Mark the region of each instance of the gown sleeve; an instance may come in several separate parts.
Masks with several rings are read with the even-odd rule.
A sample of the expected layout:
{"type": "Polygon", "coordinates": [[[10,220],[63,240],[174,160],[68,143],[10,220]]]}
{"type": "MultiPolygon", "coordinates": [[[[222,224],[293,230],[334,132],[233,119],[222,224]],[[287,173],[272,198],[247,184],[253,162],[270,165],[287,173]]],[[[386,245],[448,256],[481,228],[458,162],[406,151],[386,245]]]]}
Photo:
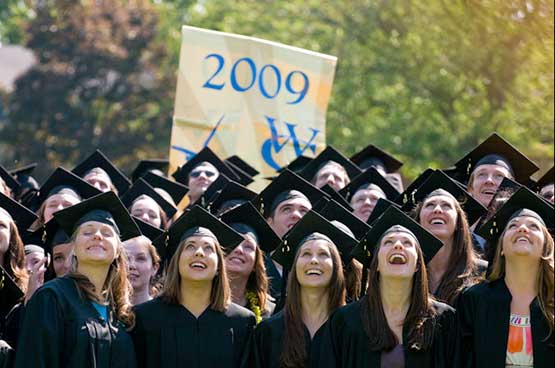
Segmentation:
{"type": "Polygon", "coordinates": [[[459,361],[457,330],[457,318],[454,309],[450,308],[444,310],[439,318],[440,330],[436,341],[438,342],[436,346],[437,348],[435,352],[435,367],[450,367],[457,368],[460,366],[459,361]]]}
{"type": "Polygon", "coordinates": [[[13,361],[14,351],[5,341],[1,340],[0,341],[0,368],[11,368],[13,365],[13,361]]]}
{"type": "Polygon", "coordinates": [[[241,368],[259,368],[268,367],[265,363],[265,356],[270,353],[264,350],[265,338],[268,337],[270,331],[264,331],[267,330],[265,325],[261,323],[251,334],[245,350],[241,364],[241,368]]]}
{"type": "Polygon", "coordinates": [[[340,335],[341,331],[340,323],[337,312],[329,318],[330,319],[324,328],[322,339],[319,350],[319,354],[316,354],[317,358],[311,363],[312,368],[336,368],[341,367],[341,363],[338,348],[341,337],[340,335]]]}
{"type": "Polygon", "coordinates": [[[473,361],[473,332],[472,322],[474,311],[474,307],[471,296],[467,290],[459,295],[457,303],[456,314],[456,320],[457,332],[456,336],[457,340],[457,346],[456,359],[461,368],[470,368],[474,366],[473,361]]]}
{"type": "Polygon", "coordinates": [[[15,368],[22,368],[33,367],[36,368],[61,368],[62,364],[61,360],[64,338],[64,320],[61,306],[54,292],[48,289],[38,290],[27,304],[18,343],[19,348],[16,353],[16,357],[15,368]]]}

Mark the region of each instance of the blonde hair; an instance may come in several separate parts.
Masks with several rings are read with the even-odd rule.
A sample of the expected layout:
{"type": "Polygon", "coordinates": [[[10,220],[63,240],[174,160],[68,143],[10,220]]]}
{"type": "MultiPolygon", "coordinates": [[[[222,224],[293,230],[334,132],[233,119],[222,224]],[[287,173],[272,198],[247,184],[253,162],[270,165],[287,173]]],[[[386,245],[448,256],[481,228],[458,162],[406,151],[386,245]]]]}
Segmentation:
{"type": "MultiPolygon", "coordinates": [[[[542,313],[548,324],[549,329],[549,333],[546,340],[553,334],[554,326],[554,310],[555,306],[554,297],[554,241],[551,235],[545,226],[541,227],[545,239],[540,263],[539,272],[537,276],[537,288],[538,292],[537,299],[542,313]]],[[[498,241],[488,281],[495,281],[505,277],[506,271],[506,264],[504,255],[502,254],[503,244],[503,239],[507,228],[506,226],[498,241]]]]}
{"type": "MultiPolygon", "coordinates": [[[[126,254],[123,248],[123,244],[118,237],[117,256],[109,266],[109,270],[100,294],[109,302],[117,319],[125,324],[128,330],[133,329],[135,322],[135,316],[131,308],[130,296],[132,292],[132,286],[128,280],[127,275],[128,266],[126,254]]],[[[94,284],[90,281],[88,277],[78,271],[78,261],[73,249],[71,259],[71,268],[68,276],[73,279],[81,296],[91,300],[99,302],[94,284]]],[[[71,242],[75,247],[75,243],[79,229],[79,226],[74,232],[71,238],[71,242]]]]}

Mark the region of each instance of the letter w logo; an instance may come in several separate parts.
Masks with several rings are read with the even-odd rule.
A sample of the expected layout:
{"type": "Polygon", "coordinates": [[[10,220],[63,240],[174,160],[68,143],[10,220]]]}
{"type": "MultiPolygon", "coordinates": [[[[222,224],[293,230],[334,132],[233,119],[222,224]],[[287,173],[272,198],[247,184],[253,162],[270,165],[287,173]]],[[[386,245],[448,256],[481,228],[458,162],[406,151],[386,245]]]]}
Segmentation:
{"type": "Polygon", "coordinates": [[[262,145],[261,152],[263,158],[267,164],[276,170],[281,169],[280,165],[276,163],[273,154],[279,154],[285,146],[291,142],[295,151],[297,157],[303,154],[307,149],[315,153],[316,145],[314,141],[316,137],[320,132],[319,130],[312,128],[308,128],[311,132],[311,137],[307,142],[299,139],[296,134],[295,129],[297,125],[285,122],[289,135],[279,135],[277,129],[275,119],[267,116],[265,116],[267,122],[270,128],[271,134],[271,138],[267,139],[262,145]]]}

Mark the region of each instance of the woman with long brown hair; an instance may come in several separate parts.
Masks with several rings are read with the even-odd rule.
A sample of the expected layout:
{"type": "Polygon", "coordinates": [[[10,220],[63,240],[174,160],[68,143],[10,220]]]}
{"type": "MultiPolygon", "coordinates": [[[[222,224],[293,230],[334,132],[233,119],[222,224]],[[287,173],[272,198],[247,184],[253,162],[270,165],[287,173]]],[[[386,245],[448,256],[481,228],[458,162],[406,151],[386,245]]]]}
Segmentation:
{"type": "Polygon", "coordinates": [[[266,274],[263,251],[268,254],[278,247],[281,240],[251,203],[245,203],[230,210],[222,215],[221,220],[243,236],[244,240],[236,246],[226,248],[226,267],[230,283],[232,301],[251,310],[255,315],[258,323],[271,316],[276,306],[270,299],[268,278],[266,274]]]}
{"type": "Polygon", "coordinates": [[[472,287],[461,294],[457,306],[457,312],[460,328],[462,365],[466,367],[551,367],[555,364],[554,335],[554,243],[549,231],[555,224],[553,207],[523,186],[516,192],[480,230],[480,234],[497,246],[487,281],[472,287]]]}
{"type": "Polygon", "coordinates": [[[194,206],[172,225],[168,233],[168,242],[166,258],[171,258],[168,266],[163,289],[161,295],[150,301],[135,307],[136,317],[136,324],[133,335],[139,367],[198,367],[217,368],[238,367],[245,346],[256,323],[254,314],[242,307],[231,303],[229,283],[226,271],[223,249],[220,245],[233,246],[241,242],[244,238],[228,226],[198,206],[194,206]]]}
{"type": "Polygon", "coordinates": [[[444,367],[451,366],[450,359],[455,350],[455,339],[449,336],[454,330],[455,325],[454,310],[445,304],[437,302],[429,295],[425,262],[432,258],[442,245],[440,241],[395,207],[391,205],[374,224],[372,229],[362,241],[353,254],[364,264],[369,266],[369,283],[367,293],[363,298],[340,309],[332,316],[321,347],[319,367],[349,368],[400,367],[444,367]]]}
{"type": "Polygon", "coordinates": [[[69,274],[46,283],[36,292],[27,304],[17,350],[15,367],[136,367],[136,362],[132,339],[126,331],[134,325],[134,317],[129,300],[131,287],[127,279],[127,263],[121,242],[141,233],[114,192],[107,192],[56,213],[55,217],[65,232],[72,235],[73,250],[71,270],[69,274]]]}
{"type": "Polygon", "coordinates": [[[25,267],[25,260],[24,245],[21,239],[19,228],[23,231],[34,221],[36,220],[36,216],[30,211],[4,194],[0,193],[0,337],[5,333],[5,317],[14,306],[18,303],[28,286],[28,274],[25,267]],[[8,284],[19,290],[16,295],[12,293],[8,293],[8,284]]]}
{"type": "Polygon", "coordinates": [[[456,304],[456,299],[462,290],[479,282],[485,275],[487,263],[479,258],[474,249],[469,223],[473,223],[487,210],[444,173],[436,169],[428,178],[412,195],[417,204],[413,212],[413,217],[421,226],[443,242],[443,246],[427,265],[428,280],[430,293],[439,300],[452,306],[456,304]]]}
{"type": "Polygon", "coordinates": [[[336,244],[347,247],[356,245],[356,241],[314,211],[309,211],[290,231],[272,257],[281,264],[285,270],[289,270],[286,297],[284,309],[274,316],[260,324],[255,331],[248,354],[243,364],[243,368],[297,368],[313,366],[317,360],[324,325],[335,310],[345,304],[345,284],[340,254],[336,244]]]}

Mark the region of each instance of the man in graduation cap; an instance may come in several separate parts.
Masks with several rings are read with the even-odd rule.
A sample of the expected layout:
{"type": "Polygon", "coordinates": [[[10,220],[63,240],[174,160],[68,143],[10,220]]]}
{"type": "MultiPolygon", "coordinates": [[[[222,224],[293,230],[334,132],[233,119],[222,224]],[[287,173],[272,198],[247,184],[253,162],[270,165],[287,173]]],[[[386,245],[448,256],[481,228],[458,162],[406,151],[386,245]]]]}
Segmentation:
{"type": "Polygon", "coordinates": [[[361,170],[352,162],[338,151],[332,147],[328,146],[300,172],[300,176],[309,181],[318,188],[328,185],[336,191],[340,191],[355,177],[361,173],[361,170]]]}
{"type": "MultiPolygon", "coordinates": [[[[274,232],[281,238],[307,213],[311,210],[313,205],[325,196],[325,193],[321,191],[291,171],[286,169],[265,188],[258,196],[254,198],[253,203],[262,214],[274,232]]],[[[267,273],[270,280],[270,293],[273,298],[279,301],[281,296],[282,280],[282,267],[278,263],[274,262],[267,256],[265,260],[267,273]]]]}
{"type": "Polygon", "coordinates": [[[206,191],[218,178],[222,174],[230,179],[239,181],[240,178],[208,147],[206,147],[188,161],[173,174],[175,180],[185,185],[190,189],[187,195],[189,199],[189,205],[191,206],[197,202],[206,191]]]}
{"type": "Polygon", "coordinates": [[[451,171],[455,179],[461,182],[466,183],[468,192],[479,202],[486,208],[495,194],[503,178],[507,177],[525,185],[530,181],[530,176],[538,170],[538,166],[502,137],[495,132],[484,141],[472,150],[454,165],[455,169],[451,171]]]}
{"type": "Polygon", "coordinates": [[[551,169],[546,172],[538,181],[535,185],[535,189],[540,195],[540,196],[544,198],[551,203],[555,203],[554,186],[555,179],[554,170],[555,167],[552,166],[551,169]]]}

